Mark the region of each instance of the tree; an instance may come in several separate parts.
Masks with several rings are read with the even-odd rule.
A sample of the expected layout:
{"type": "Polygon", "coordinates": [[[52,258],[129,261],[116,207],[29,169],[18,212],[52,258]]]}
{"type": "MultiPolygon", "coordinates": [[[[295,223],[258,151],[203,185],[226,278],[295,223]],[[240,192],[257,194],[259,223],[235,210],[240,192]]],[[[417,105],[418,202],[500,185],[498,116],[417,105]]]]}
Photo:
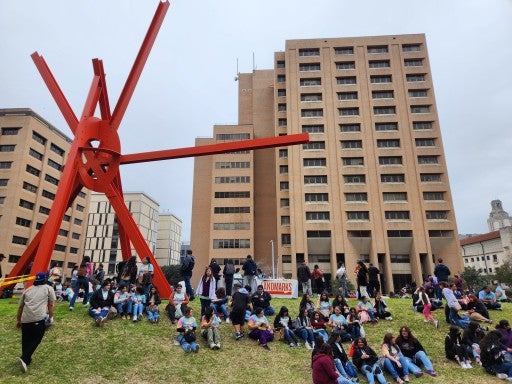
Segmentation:
{"type": "Polygon", "coordinates": [[[467,285],[469,290],[473,292],[478,292],[483,286],[487,284],[488,280],[488,276],[481,274],[476,268],[472,267],[466,267],[460,276],[465,281],[467,285]]]}
{"type": "Polygon", "coordinates": [[[509,258],[503,265],[495,269],[495,279],[504,284],[508,286],[512,286],[512,260],[509,258]]]}
{"type": "Polygon", "coordinates": [[[171,286],[175,286],[178,282],[182,281],[183,279],[181,272],[181,266],[179,265],[168,265],[170,266],[165,266],[161,267],[162,270],[167,280],[171,286]]]}

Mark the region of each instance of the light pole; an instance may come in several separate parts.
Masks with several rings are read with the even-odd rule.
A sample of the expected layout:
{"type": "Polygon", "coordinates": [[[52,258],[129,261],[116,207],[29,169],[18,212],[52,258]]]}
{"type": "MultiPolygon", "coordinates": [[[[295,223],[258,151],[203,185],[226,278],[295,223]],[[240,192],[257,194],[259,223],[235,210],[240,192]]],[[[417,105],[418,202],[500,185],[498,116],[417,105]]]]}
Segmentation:
{"type": "Polygon", "coordinates": [[[271,249],[272,267],[272,278],[276,278],[275,273],[274,253],[274,240],[270,240],[269,242],[271,245],[271,249]]]}

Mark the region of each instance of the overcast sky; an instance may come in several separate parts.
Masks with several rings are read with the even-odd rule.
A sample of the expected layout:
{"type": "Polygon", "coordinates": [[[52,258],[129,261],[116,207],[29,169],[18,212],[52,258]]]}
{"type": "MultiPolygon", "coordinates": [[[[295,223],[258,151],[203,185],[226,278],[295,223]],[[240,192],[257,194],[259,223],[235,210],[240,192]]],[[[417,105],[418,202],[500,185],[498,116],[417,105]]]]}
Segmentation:
{"type": "MultiPolygon", "coordinates": [[[[119,130],[123,154],[153,150],[193,146],[195,137],[211,137],[213,124],[237,123],[237,84],[234,80],[237,57],[240,72],[252,72],[254,52],[257,70],[273,68],[273,52],[284,50],[286,39],[365,36],[420,33],[426,34],[435,92],[459,233],[486,233],[491,199],[501,199],[505,210],[512,214],[512,0],[506,0],[391,0],[385,1],[305,0],[178,0],[173,1],[119,130]]],[[[0,108],[29,107],[72,138],[71,133],[30,58],[32,52],[37,51],[44,57],[75,112],[79,117],[92,77],[91,59],[97,57],[104,61],[111,107],[114,106],[158,4],[157,0],[91,0],[87,1],[51,0],[0,0],[0,108]]],[[[170,211],[183,220],[183,241],[190,238],[193,162],[192,158],[121,166],[124,191],[143,191],[159,203],[162,211],[170,211]]]]}

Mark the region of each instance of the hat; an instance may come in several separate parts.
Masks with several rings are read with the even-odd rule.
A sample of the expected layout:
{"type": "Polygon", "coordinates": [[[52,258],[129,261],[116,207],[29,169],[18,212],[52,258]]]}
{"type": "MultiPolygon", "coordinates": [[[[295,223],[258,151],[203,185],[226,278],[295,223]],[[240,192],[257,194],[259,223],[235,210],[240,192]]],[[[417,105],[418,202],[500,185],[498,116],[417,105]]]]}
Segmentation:
{"type": "Polygon", "coordinates": [[[47,275],[45,272],[38,272],[35,277],[34,283],[38,283],[46,281],[47,275]]]}

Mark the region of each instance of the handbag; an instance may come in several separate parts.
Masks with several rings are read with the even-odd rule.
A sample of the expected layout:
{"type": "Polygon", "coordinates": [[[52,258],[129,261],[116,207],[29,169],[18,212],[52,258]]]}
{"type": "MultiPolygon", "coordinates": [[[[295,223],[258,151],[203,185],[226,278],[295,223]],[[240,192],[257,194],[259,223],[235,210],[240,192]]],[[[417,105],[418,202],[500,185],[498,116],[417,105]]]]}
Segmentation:
{"type": "Polygon", "coordinates": [[[184,338],[187,343],[195,342],[196,340],[196,336],[194,332],[187,332],[184,334],[184,338]]]}

